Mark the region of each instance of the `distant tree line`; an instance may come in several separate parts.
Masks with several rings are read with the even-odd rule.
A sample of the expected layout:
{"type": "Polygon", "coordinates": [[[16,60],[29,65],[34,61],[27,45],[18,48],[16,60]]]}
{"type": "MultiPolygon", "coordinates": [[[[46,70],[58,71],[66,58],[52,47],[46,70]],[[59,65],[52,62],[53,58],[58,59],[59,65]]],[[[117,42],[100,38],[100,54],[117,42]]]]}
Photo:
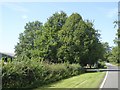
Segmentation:
{"type": "Polygon", "coordinates": [[[115,39],[113,40],[115,44],[115,46],[110,47],[108,43],[107,42],[103,43],[104,48],[105,52],[104,57],[105,61],[112,62],[118,64],[120,64],[120,22],[119,21],[115,21],[114,23],[116,28],[118,24],[118,27],[115,39]]]}
{"type": "Polygon", "coordinates": [[[116,36],[114,40],[115,45],[116,46],[112,47],[111,53],[109,54],[111,54],[109,58],[108,58],[110,62],[112,62],[116,63],[120,65],[120,21],[116,21],[114,22],[115,26],[116,28],[117,26],[117,31],[116,36]]]}

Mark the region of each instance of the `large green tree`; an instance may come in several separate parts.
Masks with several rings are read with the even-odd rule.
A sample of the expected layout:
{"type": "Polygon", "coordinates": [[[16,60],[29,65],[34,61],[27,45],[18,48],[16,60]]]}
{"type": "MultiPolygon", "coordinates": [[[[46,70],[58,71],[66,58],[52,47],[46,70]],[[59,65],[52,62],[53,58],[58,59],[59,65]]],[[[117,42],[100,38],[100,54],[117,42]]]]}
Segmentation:
{"type": "Polygon", "coordinates": [[[82,60],[82,62],[80,63],[86,64],[90,64],[90,68],[92,64],[93,66],[93,64],[98,62],[99,59],[103,59],[104,51],[102,50],[104,50],[103,46],[100,41],[100,35],[98,31],[98,30],[95,29],[94,26],[93,22],[91,22],[88,20],[85,22],[87,26],[86,37],[85,42],[87,42],[87,45],[84,46],[86,46],[85,50],[89,51],[87,53],[87,55],[85,55],[85,61],[86,59],[85,63],[84,62],[84,60],[82,60]]]}
{"type": "Polygon", "coordinates": [[[98,37],[99,37],[99,35],[96,30],[91,26],[93,26],[91,22],[87,21],[88,22],[84,22],[81,16],[77,13],[74,13],[70,16],[69,16],[67,20],[66,21],[66,22],[62,28],[62,29],[63,30],[59,31],[59,35],[60,41],[62,44],[60,48],[58,50],[58,54],[57,54],[59,59],[63,61],[67,61],[71,63],[79,63],[84,65],[89,64],[94,64],[100,57],[101,49],[100,51],[101,44],[98,37]]]}
{"type": "Polygon", "coordinates": [[[31,50],[37,49],[36,48],[34,45],[34,41],[38,36],[38,34],[39,36],[41,32],[43,27],[41,22],[37,21],[33,22],[26,23],[26,24],[24,28],[25,28],[24,32],[19,35],[19,43],[17,43],[16,47],[15,45],[15,50],[16,56],[21,58],[25,56],[29,58],[31,58],[32,57],[31,50]]]}
{"type": "Polygon", "coordinates": [[[98,61],[100,59],[102,59],[103,55],[103,47],[99,39],[100,35],[97,30],[94,29],[93,24],[93,23],[88,20],[86,21],[83,20],[81,16],[77,13],[74,13],[68,17],[67,14],[62,11],[61,12],[57,12],[47,19],[47,21],[43,26],[42,23],[38,21],[32,22],[27,23],[25,27],[25,31],[24,32],[20,34],[19,41],[15,48],[16,55],[20,57],[21,58],[22,57],[33,58],[38,60],[42,60],[55,63],[61,63],[65,62],[74,63],[79,63],[84,66],[84,65],[88,64],[92,65],[98,61]]]}
{"type": "Polygon", "coordinates": [[[58,36],[58,30],[59,32],[66,21],[67,17],[66,13],[65,13],[62,11],[58,13],[59,12],[57,12],[47,19],[47,21],[44,25],[44,31],[42,32],[42,36],[40,36],[35,40],[36,46],[39,46],[39,48],[33,52],[36,52],[37,50],[38,54],[37,52],[35,56],[39,56],[40,58],[48,61],[51,62],[57,63],[58,61],[57,54],[56,56],[57,52],[58,48],[59,48],[60,44],[58,36]]]}
{"type": "Polygon", "coordinates": [[[81,41],[76,38],[78,37],[79,38],[77,34],[80,34],[74,31],[76,30],[77,32],[78,25],[80,22],[84,22],[82,20],[82,18],[79,14],[75,13],[70,16],[69,17],[66,21],[66,22],[63,26],[61,30],[60,32],[59,30],[59,36],[61,44],[60,49],[59,47],[57,55],[59,60],[59,61],[68,62],[72,63],[77,62],[78,59],[80,59],[79,56],[80,55],[79,50],[81,47],[81,46],[78,47],[79,44],[80,46],[80,42],[78,41],[81,41]],[[75,37],[76,35],[77,37],[75,37]]]}

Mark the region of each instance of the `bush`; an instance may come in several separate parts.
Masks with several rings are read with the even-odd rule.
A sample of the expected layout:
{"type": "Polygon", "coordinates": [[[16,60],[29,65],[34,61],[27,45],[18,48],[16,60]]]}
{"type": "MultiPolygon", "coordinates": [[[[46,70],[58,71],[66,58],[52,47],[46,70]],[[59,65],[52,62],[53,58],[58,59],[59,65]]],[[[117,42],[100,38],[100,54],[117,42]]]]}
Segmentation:
{"type": "Polygon", "coordinates": [[[101,61],[99,61],[98,64],[98,68],[107,68],[105,64],[105,62],[101,61]]]}
{"type": "Polygon", "coordinates": [[[13,62],[9,63],[3,65],[2,73],[2,77],[3,81],[2,80],[3,88],[18,88],[22,87],[27,88],[32,88],[42,85],[57,81],[64,78],[68,78],[68,77],[80,74],[84,72],[82,69],[82,67],[78,64],[65,64],[67,63],[61,64],[53,64],[41,63],[37,61],[33,60],[35,61],[28,60],[30,61],[24,61],[18,62],[14,60],[13,62]]]}

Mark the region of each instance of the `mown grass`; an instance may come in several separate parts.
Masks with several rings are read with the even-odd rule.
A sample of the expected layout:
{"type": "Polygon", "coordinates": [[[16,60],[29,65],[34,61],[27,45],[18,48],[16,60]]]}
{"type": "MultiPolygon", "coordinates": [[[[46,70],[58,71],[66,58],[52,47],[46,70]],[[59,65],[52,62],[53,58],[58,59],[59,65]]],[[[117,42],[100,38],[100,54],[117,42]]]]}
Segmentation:
{"type": "Polygon", "coordinates": [[[76,76],[66,79],[59,81],[58,82],[43,86],[44,87],[40,87],[34,90],[39,90],[40,89],[45,90],[47,88],[99,88],[100,85],[103,80],[104,76],[105,76],[105,72],[90,72],[92,73],[87,73],[76,76]]]}

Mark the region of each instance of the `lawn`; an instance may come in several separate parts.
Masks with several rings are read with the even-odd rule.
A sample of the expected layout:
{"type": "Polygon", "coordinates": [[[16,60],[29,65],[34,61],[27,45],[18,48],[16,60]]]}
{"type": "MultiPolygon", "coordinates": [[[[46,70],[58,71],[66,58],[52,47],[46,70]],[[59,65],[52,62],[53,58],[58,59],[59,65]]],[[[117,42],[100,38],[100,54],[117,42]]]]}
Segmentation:
{"type": "MultiPolygon", "coordinates": [[[[105,72],[90,72],[92,73],[87,73],[76,76],[66,79],[60,81],[47,85],[46,85],[41,88],[45,88],[43,90],[46,88],[99,88],[100,85],[105,75],[105,72]]],[[[38,90],[42,87],[40,87],[34,90],[38,90]]]]}

